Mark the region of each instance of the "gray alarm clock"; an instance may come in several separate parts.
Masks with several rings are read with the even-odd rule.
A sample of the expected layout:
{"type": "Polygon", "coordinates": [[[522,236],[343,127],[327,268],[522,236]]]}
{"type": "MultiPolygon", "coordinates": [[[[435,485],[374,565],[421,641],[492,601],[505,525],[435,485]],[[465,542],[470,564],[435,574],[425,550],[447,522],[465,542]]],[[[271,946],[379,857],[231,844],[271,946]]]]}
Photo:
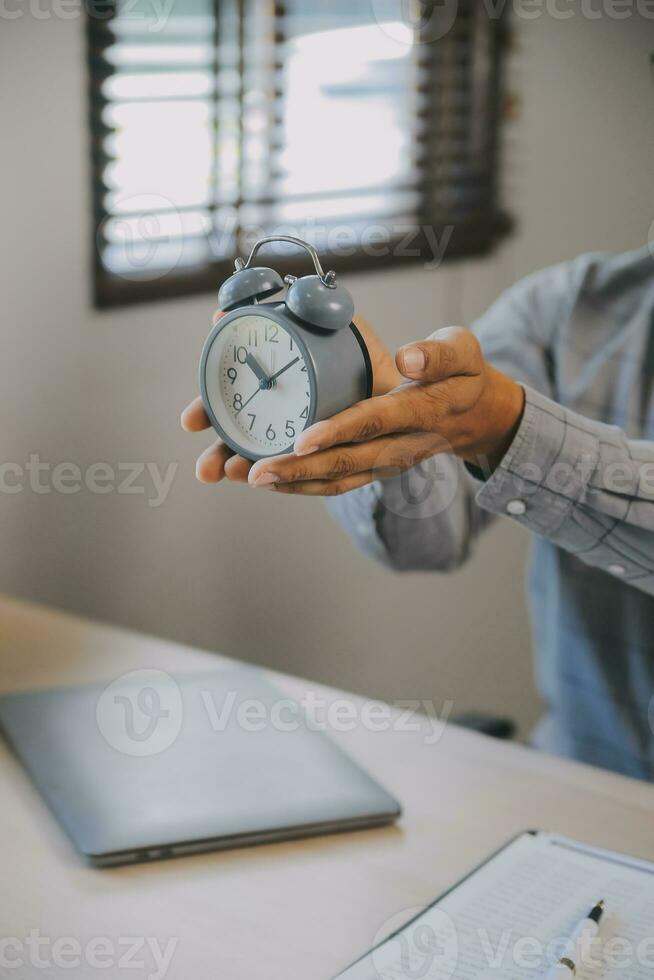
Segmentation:
{"type": "Polygon", "coordinates": [[[352,321],[355,306],[348,291],[336,282],[335,272],[324,273],[314,247],[291,236],[274,236],[257,241],[246,263],[236,258],[234,274],[220,287],[219,306],[225,314],[207,337],[200,363],[200,385],[204,407],[212,424],[223,441],[238,454],[252,460],[290,452],[301,431],[316,422],[327,418],[372,395],[372,364],[363,338],[352,321]],[[300,277],[288,276],[283,280],[276,270],[251,265],[260,247],[271,242],[285,242],[307,249],[313,260],[317,274],[300,277]],[[284,301],[261,302],[283,290],[288,287],[284,301]]]}

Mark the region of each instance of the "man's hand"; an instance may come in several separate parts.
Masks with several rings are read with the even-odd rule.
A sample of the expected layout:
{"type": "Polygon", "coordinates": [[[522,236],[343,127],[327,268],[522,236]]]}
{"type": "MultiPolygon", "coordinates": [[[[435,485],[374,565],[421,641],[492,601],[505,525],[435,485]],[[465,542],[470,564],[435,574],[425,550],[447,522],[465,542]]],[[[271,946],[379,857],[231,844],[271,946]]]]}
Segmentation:
{"type": "MultiPolygon", "coordinates": [[[[438,452],[451,452],[472,463],[486,463],[492,469],[498,464],[515,435],[523,412],[524,394],[522,387],[484,361],[477,339],[464,328],[450,327],[437,331],[427,340],[407,345],[397,352],[394,364],[367,324],[362,324],[367,344],[372,345],[373,364],[378,358],[381,375],[373,397],[303,431],[295,443],[295,453],[262,460],[254,464],[233,455],[220,443],[212,447],[198,461],[198,477],[208,482],[227,478],[287,493],[330,496],[340,494],[372,481],[399,474],[438,452]]],[[[192,431],[206,427],[206,415],[196,401],[184,414],[182,425],[192,431]]]]}

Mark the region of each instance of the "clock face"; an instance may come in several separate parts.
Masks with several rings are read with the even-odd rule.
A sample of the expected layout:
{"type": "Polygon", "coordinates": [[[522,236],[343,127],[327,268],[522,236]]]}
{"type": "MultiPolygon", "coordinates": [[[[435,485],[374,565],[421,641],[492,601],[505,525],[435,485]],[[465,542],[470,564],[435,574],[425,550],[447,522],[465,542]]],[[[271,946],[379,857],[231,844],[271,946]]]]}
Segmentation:
{"type": "Polygon", "coordinates": [[[309,365],[303,348],[298,347],[298,341],[281,324],[267,316],[246,314],[231,321],[218,331],[207,354],[204,372],[206,394],[216,419],[228,439],[250,457],[261,457],[286,452],[300,433],[310,423],[312,404],[309,365]]]}

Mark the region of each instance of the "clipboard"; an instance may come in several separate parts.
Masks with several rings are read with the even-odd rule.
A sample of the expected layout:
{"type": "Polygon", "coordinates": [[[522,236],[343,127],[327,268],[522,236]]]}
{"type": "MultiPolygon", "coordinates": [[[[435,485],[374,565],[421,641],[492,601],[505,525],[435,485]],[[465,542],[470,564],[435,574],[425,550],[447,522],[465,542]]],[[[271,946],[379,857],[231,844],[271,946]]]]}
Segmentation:
{"type": "Polygon", "coordinates": [[[336,976],[334,980],[450,980],[512,977],[521,980],[546,975],[550,966],[557,961],[576,924],[600,897],[605,899],[607,910],[594,954],[578,973],[576,980],[640,980],[654,975],[654,940],[653,936],[654,916],[654,863],[596,847],[546,831],[528,830],[512,838],[415,915],[336,976]],[[617,937],[632,950],[632,963],[614,969],[607,951],[617,937]]]}

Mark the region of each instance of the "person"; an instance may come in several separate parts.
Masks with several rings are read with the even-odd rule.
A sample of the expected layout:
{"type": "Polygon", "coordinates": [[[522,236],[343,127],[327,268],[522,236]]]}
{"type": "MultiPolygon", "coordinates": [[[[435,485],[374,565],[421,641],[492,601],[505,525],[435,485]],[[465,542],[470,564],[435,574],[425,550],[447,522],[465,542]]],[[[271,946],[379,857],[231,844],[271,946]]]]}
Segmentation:
{"type": "MultiPolygon", "coordinates": [[[[621,255],[593,254],[534,273],[505,292],[469,330],[450,326],[399,349],[394,360],[368,324],[360,323],[370,349],[375,373],[374,397],[302,432],[291,454],[249,463],[217,442],[198,458],[198,479],[213,483],[225,478],[282,493],[327,496],[330,507],[363,552],[397,570],[451,570],[469,558],[475,537],[498,515],[517,522],[532,531],[535,543],[528,580],[538,683],[548,710],[533,736],[535,746],[647,780],[654,778],[654,256],[648,247],[621,255]]],[[[208,427],[199,398],[183,412],[182,425],[191,432],[208,427]]]]}

